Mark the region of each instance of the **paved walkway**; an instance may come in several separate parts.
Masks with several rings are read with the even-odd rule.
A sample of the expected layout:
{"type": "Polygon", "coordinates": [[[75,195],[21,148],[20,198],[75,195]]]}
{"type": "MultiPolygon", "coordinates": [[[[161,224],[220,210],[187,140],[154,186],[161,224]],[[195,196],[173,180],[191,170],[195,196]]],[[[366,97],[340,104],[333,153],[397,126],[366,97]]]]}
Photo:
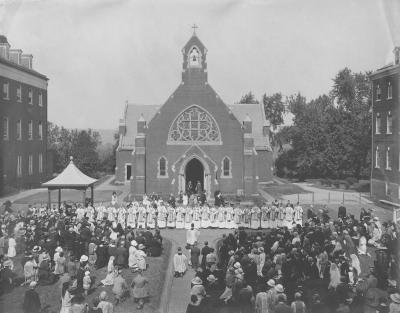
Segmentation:
{"type": "MultiPolygon", "coordinates": [[[[190,268],[183,278],[173,278],[173,256],[176,252],[178,247],[182,247],[184,252],[189,260],[189,255],[185,249],[186,241],[186,230],[179,229],[177,230],[162,230],[162,236],[168,238],[172,243],[170,261],[166,276],[166,280],[161,300],[160,313],[185,313],[190,299],[190,283],[194,276],[194,270],[190,268]]],[[[227,234],[232,230],[226,229],[201,229],[199,239],[200,247],[202,249],[204,241],[208,241],[210,246],[214,247],[215,242],[225,233],[227,234]]]]}

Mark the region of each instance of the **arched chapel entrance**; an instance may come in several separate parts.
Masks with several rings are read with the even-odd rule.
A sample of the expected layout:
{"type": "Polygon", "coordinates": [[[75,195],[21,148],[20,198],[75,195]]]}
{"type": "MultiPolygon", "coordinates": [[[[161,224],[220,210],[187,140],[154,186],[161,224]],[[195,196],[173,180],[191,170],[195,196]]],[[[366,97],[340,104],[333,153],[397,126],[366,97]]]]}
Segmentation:
{"type": "Polygon", "coordinates": [[[193,193],[196,187],[197,181],[200,181],[201,187],[202,185],[202,190],[206,192],[207,198],[211,197],[211,177],[210,168],[207,162],[202,158],[196,154],[190,156],[185,158],[180,167],[179,174],[178,187],[178,191],[187,192],[189,182],[191,182],[192,188],[193,193]]]}
{"type": "Polygon", "coordinates": [[[185,181],[186,191],[188,191],[191,193],[195,193],[198,182],[200,182],[202,191],[204,188],[204,168],[202,164],[197,158],[194,158],[188,162],[185,169],[185,181]]]}

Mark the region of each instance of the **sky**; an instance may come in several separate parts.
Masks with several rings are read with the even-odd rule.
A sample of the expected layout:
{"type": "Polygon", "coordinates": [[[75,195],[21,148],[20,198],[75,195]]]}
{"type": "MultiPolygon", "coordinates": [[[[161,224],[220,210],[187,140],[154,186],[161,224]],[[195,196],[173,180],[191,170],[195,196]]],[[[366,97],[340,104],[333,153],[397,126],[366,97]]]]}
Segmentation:
{"type": "Polygon", "coordinates": [[[192,34],[192,24],[198,24],[197,35],[207,48],[208,76],[209,82],[227,104],[236,102],[250,90],[260,99],[264,93],[271,94],[279,91],[286,96],[299,92],[310,99],[329,92],[335,74],[346,66],[357,72],[377,69],[391,61],[393,47],[400,44],[400,0],[173,0],[0,0],[0,33],[6,35],[11,46],[34,55],[33,65],[35,69],[49,77],[48,94],[48,120],[69,128],[116,129],[123,114],[126,101],[143,104],[163,104],[180,83],[183,57],[181,50],[192,34]]]}

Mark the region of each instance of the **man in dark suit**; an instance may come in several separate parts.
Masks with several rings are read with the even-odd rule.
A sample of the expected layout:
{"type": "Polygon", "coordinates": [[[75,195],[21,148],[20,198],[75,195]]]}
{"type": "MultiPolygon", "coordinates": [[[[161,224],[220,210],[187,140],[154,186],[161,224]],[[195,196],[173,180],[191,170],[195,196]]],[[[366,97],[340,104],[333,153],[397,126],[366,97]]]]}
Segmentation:
{"type": "Polygon", "coordinates": [[[213,251],[208,245],[208,241],[205,241],[204,244],[204,246],[201,251],[202,259],[201,263],[201,267],[204,269],[206,266],[206,256],[213,251]]]}

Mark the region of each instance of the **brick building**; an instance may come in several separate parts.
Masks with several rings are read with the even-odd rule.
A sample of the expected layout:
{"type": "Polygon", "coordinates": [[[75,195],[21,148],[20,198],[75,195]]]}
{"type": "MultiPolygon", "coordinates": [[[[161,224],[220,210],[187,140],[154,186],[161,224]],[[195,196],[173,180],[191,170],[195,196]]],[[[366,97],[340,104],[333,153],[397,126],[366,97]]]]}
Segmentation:
{"type": "Polygon", "coordinates": [[[9,187],[18,189],[35,187],[47,179],[47,94],[48,78],[33,69],[32,64],[33,55],[24,54],[18,49],[12,49],[5,36],[0,36],[0,115],[1,119],[0,148],[0,193],[4,193],[9,187]]]}
{"type": "Polygon", "coordinates": [[[218,189],[225,194],[253,194],[257,192],[258,183],[272,180],[272,155],[268,139],[269,124],[266,119],[262,104],[240,104],[226,105],[210,85],[207,78],[207,49],[194,33],[182,50],[183,58],[182,80],[177,88],[163,105],[145,105],[127,104],[119,126],[119,145],[117,149],[117,163],[115,175],[117,181],[131,184],[132,193],[136,195],[153,192],[167,194],[187,190],[190,183],[193,187],[200,182],[209,197],[218,189]]]}
{"type": "Polygon", "coordinates": [[[372,73],[370,77],[372,82],[373,92],[373,120],[372,153],[371,194],[376,198],[393,202],[400,203],[400,152],[399,148],[400,144],[400,112],[399,108],[400,98],[400,66],[399,62],[400,54],[400,47],[394,48],[394,62],[372,73]]]}

